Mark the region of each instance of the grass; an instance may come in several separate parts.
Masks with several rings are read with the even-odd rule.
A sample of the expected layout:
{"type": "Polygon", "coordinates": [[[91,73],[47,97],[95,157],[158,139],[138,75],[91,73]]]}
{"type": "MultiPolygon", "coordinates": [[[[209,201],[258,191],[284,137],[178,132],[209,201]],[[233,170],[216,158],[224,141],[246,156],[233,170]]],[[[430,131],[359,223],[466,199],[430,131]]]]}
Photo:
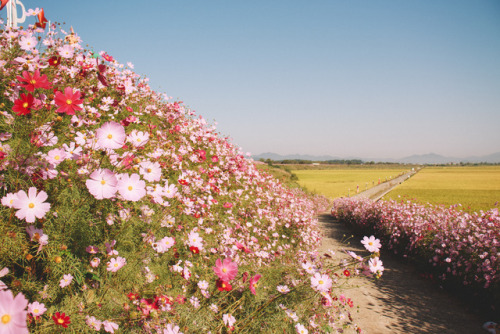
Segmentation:
{"type": "Polygon", "coordinates": [[[397,165],[398,166],[390,165],[367,165],[346,167],[345,165],[339,166],[331,166],[327,169],[323,166],[318,166],[318,168],[298,169],[297,170],[295,164],[290,171],[298,177],[298,184],[309,191],[323,195],[328,198],[333,199],[340,197],[351,196],[357,193],[358,185],[360,192],[370,188],[378,184],[396,177],[405,172],[409,171],[412,167],[397,165]]]}
{"type": "Polygon", "coordinates": [[[399,186],[384,197],[384,199],[399,199],[403,197],[422,203],[442,204],[447,206],[451,205],[460,204],[464,210],[471,212],[473,211],[486,210],[497,207],[500,200],[500,166],[469,166],[465,167],[451,166],[445,167],[427,167],[423,169],[413,177],[399,186]]]}

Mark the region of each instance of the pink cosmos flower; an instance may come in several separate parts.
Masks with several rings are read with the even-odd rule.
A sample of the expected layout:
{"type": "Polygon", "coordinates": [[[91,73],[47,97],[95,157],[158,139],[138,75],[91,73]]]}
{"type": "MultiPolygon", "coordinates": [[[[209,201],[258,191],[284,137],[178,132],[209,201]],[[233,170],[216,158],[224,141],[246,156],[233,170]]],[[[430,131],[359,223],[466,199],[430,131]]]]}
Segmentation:
{"type": "Polygon", "coordinates": [[[44,304],[34,301],[36,302],[30,303],[28,305],[28,313],[30,313],[33,317],[37,317],[43,315],[47,309],[46,308],[44,304]]]}
{"type": "Polygon", "coordinates": [[[324,292],[328,292],[332,285],[332,280],[327,276],[329,275],[321,275],[320,273],[316,273],[312,278],[311,276],[311,287],[316,289],[317,291],[324,292]]]}
{"type": "Polygon", "coordinates": [[[377,257],[373,258],[371,258],[368,263],[370,271],[373,273],[375,273],[381,275],[384,270],[383,264],[381,260],[377,257]]]}
{"type": "Polygon", "coordinates": [[[381,245],[380,240],[376,238],[373,235],[368,238],[367,236],[364,236],[363,240],[361,242],[368,251],[373,253],[374,252],[379,252],[381,245]]]}
{"type": "Polygon", "coordinates": [[[191,231],[188,236],[188,244],[189,246],[198,248],[199,250],[203,249],[203,240],[197,232],[191,231]]]}
{"type": "Polygon", "coordinates": [[[252,294],[256,295],[256,291],[255,288],[256,288],[258,284],[257,283],[261,277],[261,275],[258,275],[258,274],[251,278],[249,283],[250,285],[249,287],[252,294]]]}
{"type": "Polygon", "coordinates": [[[226,326],[231,327],[233,326],[236,321],[236,319],[230,314],[224,314],[223,317],[223,321],[226,326]]]}
{"type": "Polygon", "coordinates": [[[63,46],[58,48],[58,52],[61,57],[66,58],[72,58],[74,54],[74,49],[71,45],[67,44],[63,46]]]}
{"type": "Polygon", "coordinates": [[[127,139],[134,147],[139,147],[145,144],[149,139],[149,133],[135,130],[133,130],[129,135],[127,139]]]}
{"type": "Polygon", "coordinates": [[[116,272],[123,267],[126,263],[126,259],[122,257],[119,256],[115,258],[111,258],[111,259],[107,264],[107,270],[112,272],[116,272]]]}
{"type": "Polygon", "coordinates": [[[70,87],[65,87],[64,94],[58,91],[55,94],[54,103],[59,107],[56,111],[59,113],[65,113],[68,115],[75,115],[75,111],[83,110],[79,105],[83,104],[83,99],[80,99],[81,95],[80,91],[75,91],[70,87]]]}
{"type": "Polygon", "coordinates": [[[28,334],[27,323],[26,324],[27,313],[26,308],[28,304],[28,301],[22,293],[17,294],[15,298],[11,290],[0,291],[0,333],[5,334],[28,334]]]}
{"type": "Polygon", "coordinates": [[[213,267],[213,269],[215,273],[219,278],[219,279],[223,281],[228,282],[235,278],[238,272],[238,267],[237,263],[233,262],[231,258],[225,258],[222,262],[221,259],[217,259],[215,267],[213,267]]]}
{"type": "Polygon", "coordinates": [[[174,324],[167,324],[166,328],[163,330],[163,334],[182,334],[184,333],[180,332],[180,327],[174,324]]]}
{"type": "Polygon", "coordinates": [[[100,331],[102,325],[102,321],[101,321],[97,319],[93,316],[87,316],[86,319],[86,324],[97,331],[100,331]]]}
{"type": "Polygon", "coordinates": [[[140,163],[140,167],[139,172],[143,177],[146,180],[150,182],[159,181],[160,181],[162,174],[161,167],[159,163],[157,162],[145,161],[140,163]]]}
{"type": "Polygon", "coordinates": [[[164,237],[164,238],[155,243],[152,244],[153,249],[158,252],[161,253],[163,253],[169,250],[175,243],[175,239],[171,237],[164,237]]]}
{"type": "Polygon", "coordinates": [[[121,174],[117,186],[118,191],[122,197],[126,200],[134,201],[138,201],[146,195],[146,185],[144,181],[139,178],[141,177],[137,174],[128,175],[130,174],[121,174]]]}
{"type": "Polygon", "coordinates": [[[64,275],[62,279],[61,279],[59,284],[61,288],[63,288],[70,285],[72,281],[73,277],[71,274],[67,274],[65,275],[64,275]]]}
{"type": "Polygon", "coordinates": [[[307,328],[303,325],[299,323],[298,322],[295,326],[296,330],[297,333],[300,334],[308,334],[308,332],[307,328]]]}
{"type": "Polygon", "coordinates": [[[22,36],[19,40],[19,44],[22,50],[28,51],[32,50],[36,47],[37,43],[37,41],[36,37],[29,35],[27,36],[22,36]]]}
{"type": "Polygon", "coordinates": [[[99,169],[90,174],[90,179],[86,180],[86,184],[87,188],[92,195],[97,199],[112,198],[118,190],[117,187],[118,181],[114,173],[108,169],[99,169]]]}
{"type": "Polygon", "coordinates": [[[34,187],[30,187],[28,191],[28,195],[22,190],[16,194],[17,198],[13,202],[12,204],[14,208],[19,209],[16,213],[16,217],[20,219],[25,219],[29,223],[35,222],[35,218],[42,219],[50,209],[50,203],[43,202],[48,198],[47,192],[41,191],[37,194],[37,189],[34,187]]]}
{"type": "Polygon", "coordinates": [[[126,136],[124,127],[118,123],[111,121],[105,123],[96,131],[97,143],[100,148],[107,149],[116,149],[120,148],[124,145],[126,136]]]}
{"type": "Polygon", "coordinates": [[[107,320],[106,320],[102,322],[103,327],[106,332],[110,333],[114,333],[114,330],[117,330],[119,327],[117,323],[111,322],[107,320]]]}
{"type": "Polygon", "coordinates": [[[94,268],[98,267],[100,263],[100,259],[96,257],[95,257],[90,261],[90,265],[94,268]]]}
{"type": "Polygon", "coordinates": [[[17,194],[13,193],[7,193],[1,200],[1,204],[10,208],[13,208],[13,203],[16,198],[17,200],[17,194]]]}
{"type": "Polygon", "coordinates": [[[66,158],[66,154],[65,150],[58,148],[57,148],[49,151],[46,158],[48,162],[56,166],[60,164],[66,158]]]}

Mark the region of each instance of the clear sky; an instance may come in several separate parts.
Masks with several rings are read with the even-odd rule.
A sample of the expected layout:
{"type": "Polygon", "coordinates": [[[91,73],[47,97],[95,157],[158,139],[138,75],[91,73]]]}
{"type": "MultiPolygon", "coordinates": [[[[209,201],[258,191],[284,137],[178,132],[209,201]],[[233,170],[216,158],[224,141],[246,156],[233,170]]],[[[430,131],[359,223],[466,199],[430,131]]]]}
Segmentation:
{"type": "MultiPolygon", "coordinates": [[[[262,153],[330,155],[344,157],[381,158],[399,158],[414,154],[434,153],[460,157],[500,152],[500,0],[426,0],[412,1],[390,0],[241,0],[155,0],[139,1],[89,0],[83,1],[21,0],[27,8],[43,7],[47,18],[52,21],[65,22],[95,51],[104,50],[122,63],[133,62],[136,72],[150,78],[150,85],[156,90],[183,101],[210,122],[216,121],[218,130],[247,152],[262,153]]],[[[0,15],[6,17],[5,8],[0,15]]]]}

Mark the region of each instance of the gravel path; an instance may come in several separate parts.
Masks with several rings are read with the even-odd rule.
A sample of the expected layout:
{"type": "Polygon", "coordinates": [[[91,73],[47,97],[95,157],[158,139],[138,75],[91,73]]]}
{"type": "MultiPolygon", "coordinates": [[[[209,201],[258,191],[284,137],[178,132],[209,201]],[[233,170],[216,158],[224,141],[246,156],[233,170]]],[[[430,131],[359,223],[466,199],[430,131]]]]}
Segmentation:
{"type": "MultiPolygon", "coordinates": [[[[488,333],[480,327],[487,319],[482,319],[473,312],[468,306],[453,296],[439,288],[436,284],[422,278],[413,266],[384,252],[382,247],[381,256],[385,269],[383,276],[380,280],[374,281],[364,278],[354,278],[350,280],[351,284],[345,291],[346,296],[353,299],[358,312],[353,311],[353,320],[360,326],[364,333],[371,334],[425,334],[429,333],[470,334],[488,333]]],[[[318,216],[324,235],[320,251],[325,252],[330,249],[336,252],[339,257],[350,258],[342,251],[347,250],[354,251],[361,255],[368,255],[358,238],[352,237],[347,244],[341,241],[352,236],[346,226],[333,219],[328,211],[318,216]]],[[[384,183],[357,195],[373,198],[379,198],[393,187],[409,177],[404,175],[399,178],[384,183]]]]}

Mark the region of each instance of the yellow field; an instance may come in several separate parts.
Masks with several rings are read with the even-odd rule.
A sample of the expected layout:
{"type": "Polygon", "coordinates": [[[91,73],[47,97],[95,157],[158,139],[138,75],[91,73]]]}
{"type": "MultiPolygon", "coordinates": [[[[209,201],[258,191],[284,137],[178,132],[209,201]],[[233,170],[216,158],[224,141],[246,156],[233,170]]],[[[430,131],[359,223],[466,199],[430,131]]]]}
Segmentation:
{"type": "Polygon", "coordinates": [[[328,198],[332,199],[349,196],[356,194],[358,187],[360,192],[372,187],[380,182],[384,182],[412,169],[404,166],[359,166],[345,167],[345,165],[341,167],[332,167],[329,169],[292,169],[292,171],[298,178],[298,183],[303,187],[310,191],[323,195],[328,198]]]}
{"type": "Polygon", "coordinates": [[[384,197],[384,199],[398,199],[403,196],[421,203],[443,204],[447,206],[457,204],[461,204],[463,209],[467,211],[472,211],[487,210],[497,206],[500,201],[500,166],[469,166],[465,167],[451,166],[449,167],[428,167],[424,168],[409,180],[400,185],[384,197]]]}

